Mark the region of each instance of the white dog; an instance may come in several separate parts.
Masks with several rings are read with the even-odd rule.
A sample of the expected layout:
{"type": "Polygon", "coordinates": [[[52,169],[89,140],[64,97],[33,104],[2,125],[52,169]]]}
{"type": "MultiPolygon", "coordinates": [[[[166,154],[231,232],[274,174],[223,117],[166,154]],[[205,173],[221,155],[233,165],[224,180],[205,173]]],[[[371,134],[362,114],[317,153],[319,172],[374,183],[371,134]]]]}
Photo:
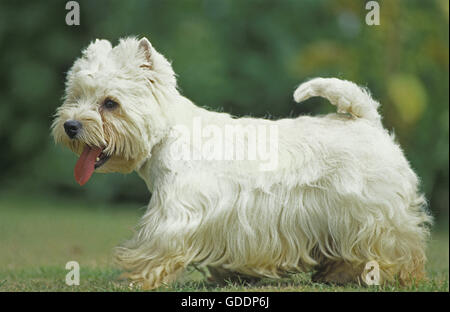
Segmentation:
{"type": "Polygon", "coordinates": [[[81,184],[86,183],[94,171],[127,173],[135,170],[145,181],[152,195],[147,211],[141,220],[139,230],[133,239],[117,249],[117,257],[130,278],[150,289],[172,282],[190,264],[208,266],[215,279],[237,277],[278,277],[292,272],[314,271],[313,280],[334,283],[360,282],[368,283],[375,278],[381,283],[396,279],[405,284],[424,278],[425,249],[431,218],[424,208],[426,200],[418,191],[418,179],[393,137],[383,127],[377,110],[378,104],[367,92],[351,82],[335,79],[319,78],[308,81],[297,88],[293,96],[298,103],[312,96],[326,97],[340,113],[317,117],[302,116],[294,119],[270,120],[251,118],[236,118],[225,113],[212,112],[196,106],[178,92],[175,75],[169,62],[155,50],[147,39],[126,38],[113,48],[107,40],[95,40],[83,53],[68,73],[64,103],[57,111],[52,130],[56,142],[63,144],[80,156],[75,168],[75,178],[81,184]],[[374,264],[380,275],[367,280],[367,262],[374,264]],[[201,144],[194,143],[206,137],[205,133],[215,138],[201,144]],[[230,139],[225,133],[232,128],[238,136],[230,139]],[[194,133],[199,128],[202,138],[194,133]],[[271,151],[265,154],[254,151],[271,151]]]}

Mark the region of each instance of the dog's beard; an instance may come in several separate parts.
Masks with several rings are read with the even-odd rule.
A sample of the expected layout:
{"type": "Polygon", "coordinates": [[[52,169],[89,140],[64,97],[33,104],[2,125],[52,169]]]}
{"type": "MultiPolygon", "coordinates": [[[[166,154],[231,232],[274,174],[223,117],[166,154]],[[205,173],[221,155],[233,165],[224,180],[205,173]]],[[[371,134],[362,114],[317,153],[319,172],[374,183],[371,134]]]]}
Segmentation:
{"type": "Polygon", "coordinates": [[[138,161],[132,157],[128,158],[117,153],[115,148],[110,146],[106,141],[106,145],[100,144],[89,144],[83,141],[73,140],[70,142],[66,142],[66,146],[70,148],[75,154],[80,155],[74,168],[74,174],[76,182],[81,185],[87,184],[94,172],[101,173],[119,172],[124,174],[132,172],[136,166],[138,161]]]}
{"type": "Polygon", "coordinates": [[[147,153],[144,152],[140,149],[136,149],[139,144],[134,144],[132,149],[123,142],[137,142],[132,136],[125,137],[124,135],[119,136],[112,132],[104,133],[101,127],[97,127],[90,123],[84,122],[84,129],[76,139],[69,139],[60,123],[68,118],[60,118],[54,123],[53,130],[53,134],[55,138],[55,142],[68,148],[79,157],[74,168],[74,174],[76,182],[81,185],[87,184],[94,172],[101,173],[106,173],[119,172],[125,174],[132,172],[147,153]],[[116,143],[119,138],[121,144],[117,145],[116,143]]]}

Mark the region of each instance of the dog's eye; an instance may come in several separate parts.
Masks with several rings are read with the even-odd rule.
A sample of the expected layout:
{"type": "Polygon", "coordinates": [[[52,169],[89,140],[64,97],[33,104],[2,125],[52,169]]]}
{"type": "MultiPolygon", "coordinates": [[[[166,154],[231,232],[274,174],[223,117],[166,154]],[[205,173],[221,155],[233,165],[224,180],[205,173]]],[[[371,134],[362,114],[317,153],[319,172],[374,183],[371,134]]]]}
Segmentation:
{"type": "Polygon", "coordinates": [[[110,110],[115,109],[118,105],[118,103],[108,98],[104,101],[103,105],[105,108],[110,110]]]}

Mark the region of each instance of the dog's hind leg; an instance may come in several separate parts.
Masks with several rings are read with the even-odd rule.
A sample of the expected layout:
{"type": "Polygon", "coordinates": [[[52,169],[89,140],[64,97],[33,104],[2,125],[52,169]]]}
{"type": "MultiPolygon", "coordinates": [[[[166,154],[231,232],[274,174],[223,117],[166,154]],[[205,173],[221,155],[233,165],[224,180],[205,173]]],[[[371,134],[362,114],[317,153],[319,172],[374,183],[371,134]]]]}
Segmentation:
{"type": "Polygon", "coordinates": [[[408,266],[402,266],[400,270],[395,264],[388,265],[374,261],[368,261],[364,264],[354,264],[341,260],[324,260],[317,268],[311,279],[314,282],[329,284],[342,285],[350,283],[361,285],[380,285],[397,281],[402,286],[416,284],[426,278],[423,262],[418,261],[408,266]]]}
{"type": "Polygon", "coordinates": [[[239,273],[234,271],[228,270],[218,267],[207,266],[211,275],[208,279],[209,282],[214,283],[221,285],[225,285],[229,282],[234,283],[254,283],[260,280],[260,278],[244,274],[239,273]]]}
{"type": "Polygon", "coordinates": [[[313,282],[341,285],[349,283],[361,283],[361,273],[363,269],[361,266],[355,266],[350,263],[342,261],[336,261],[328,260],[323,263],[319,265],[316,272],[313,274],[312,279],[313,282]]]}

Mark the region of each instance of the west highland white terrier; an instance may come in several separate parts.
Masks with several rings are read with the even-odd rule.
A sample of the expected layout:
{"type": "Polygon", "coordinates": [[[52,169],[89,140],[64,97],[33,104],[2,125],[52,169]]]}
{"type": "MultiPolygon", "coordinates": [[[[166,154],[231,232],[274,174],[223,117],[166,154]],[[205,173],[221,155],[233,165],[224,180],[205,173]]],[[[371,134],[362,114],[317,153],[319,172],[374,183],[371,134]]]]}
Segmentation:
{"type": "Polygon", "coordinates": [[[295,90],[294,98],[298,103],[314,96],[324,97],[337,107],[338,113],[315,117],[307,116],[277,120],[250,118],[236,118],[226,113],[212,112],[195,105],[177,90],[176,75],[167,59],[155,50],[147,39],[125,38],[114,49],[108,40],[97,40],[89,45],[67,73],[65,102],[57,110],[52,128],[55,141],[66,146],[79,156],[74,172],[76,181],[83,186],[94,172],[137,172],[145,181],[152,196],[135,237],[116,249],[116,258],[132,280],[149,290],[171,282],[190,264],[207,267],[216,281],[236,278],[278,277],[297,272],[314,272],[313,281],[339,284],[353,282],[362,284],[383,283],[396,280],[402,283],[410,283],[424,279],[425,248],[431,219],[425,208],[427,202],[418,190],[419,181],[393,136],[382,125],[377,103],[366,90],[351,82],[332,78],[316,78],[301,85],[295,90]]]}

